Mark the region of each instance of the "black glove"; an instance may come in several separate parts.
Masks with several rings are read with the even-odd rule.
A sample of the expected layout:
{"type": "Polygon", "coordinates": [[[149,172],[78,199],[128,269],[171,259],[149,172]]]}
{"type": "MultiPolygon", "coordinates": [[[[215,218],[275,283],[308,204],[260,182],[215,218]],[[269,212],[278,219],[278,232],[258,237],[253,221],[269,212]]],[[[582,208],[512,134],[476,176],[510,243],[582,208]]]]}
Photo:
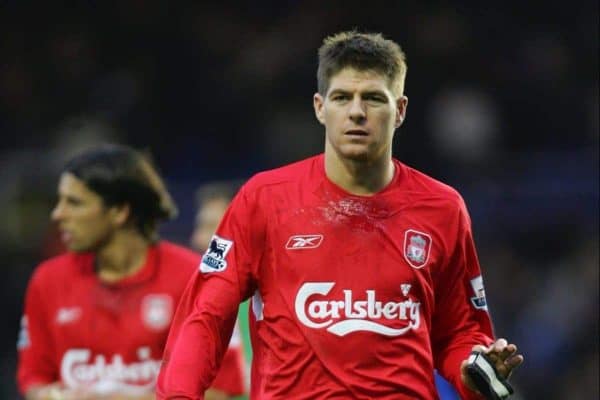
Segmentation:
{"type": "Polygon", "coordinates": [[[499,375],[493,364],[485,354],[477,351],[473,351],[468,359],[467,372],[469,376],[481,394],[488,400],[502,400],[507,398],[515,392],[506,379],[499,375]]]}

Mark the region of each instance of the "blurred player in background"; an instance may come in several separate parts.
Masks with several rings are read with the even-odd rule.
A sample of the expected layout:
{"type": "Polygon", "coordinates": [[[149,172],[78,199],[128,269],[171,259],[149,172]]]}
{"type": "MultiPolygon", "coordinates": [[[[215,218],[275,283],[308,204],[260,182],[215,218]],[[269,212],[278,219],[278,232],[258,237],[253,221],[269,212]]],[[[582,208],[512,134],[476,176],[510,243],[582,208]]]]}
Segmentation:
{"type": "Polygon", "coordinates": [[[209,182],[202,185],[196,190],[195,201],[196,199],[196,212],[194,229],[191,238],[191,246],[202,254],[206,251],[212,237],[216,231],[221,220],[231,201],[243,183],[243,181],[232,180],[226,181],[209,182]]]}
{"type": "MultiPolygon", "coordinates": [[[[36,269],[28,285],[18,344],[19,355],[17,377],[19,389],[28,400],[65,399],[154,399],[154,389],[163,351],[172,317],[182,292],[191,275],[198,267],[201,257],[190,250],[158,238],[157,230],[159,222],[175,217],[177,209],[160,176],[146,157],[129,147],[117,145],[104,145],[87,151],[71,159],[63,169],[58,185],[58,201],[51,215],[69,252],[44,262],[36,269]]],[[[224,393],[239,394],[228,386],[218,386],[218,392],[205,394],[207,399],[223,399],[224,393]]]]}
{"type": "MultiPolygon", "coordinates": [[[[205,253],[212,237],[216,231],[220,222],[232,199],[242,185],[242,181],[221,181],[205,183],[196,190],[196,212],[194,229],[190,240],[192,248],[201,253],[205,253]]],[[[245,374],[246,367],[243,349],[243,342],[239,328],[239,323],[236,323],[228,348],[223,360],[219,374],[213,384],[215,386],[236,388],[235,393],[241,393],[245,391],[245,374]]]]}
{"type": "Polygon", "coordinates": [[[405,55],[397,44],[376,34],[345,32],[326,38],[319,51],[318,90],[313,99],[316,117],[325,127],[325,153],[252,177],[240,190],[225,215],[202,260],[200,271],[187,288],[173,322],[157,386],[159,399],[201,399],[203,391],[211,383],[230,336],[239,302],[253,295],[254,326],[251,396],[257,399],[438,399],[433,375],[435,368],[456,387],[462,399],[480,399],[473,381],[467,374],[467,360],[474,349],[488,355],[491,372],[500,384],[523,359],[505,339],[495,340],[484,293],[483,282],[472,236],[470,219],[462,197],[453,189],[392,158],[393,133],[404,122],[408,99],[404,95],[405,55]]]}

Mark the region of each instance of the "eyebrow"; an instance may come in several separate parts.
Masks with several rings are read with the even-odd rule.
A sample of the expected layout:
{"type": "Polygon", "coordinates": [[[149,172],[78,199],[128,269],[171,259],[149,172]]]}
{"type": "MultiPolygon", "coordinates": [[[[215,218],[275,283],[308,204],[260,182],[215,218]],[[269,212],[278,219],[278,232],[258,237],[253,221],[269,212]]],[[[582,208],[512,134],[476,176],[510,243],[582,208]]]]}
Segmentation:
{"type": "MultiPolygon", "coordinates": [[[[366,90],[368,91],[361,92],[360,95],[363,96],[376,95],[380,96],[387,97],[385,92],[378,90],[366,90]]],[[[334,89],[336,90],[332,90],[329,94],[329,96],[332,96],[338,94],[343,94],[345,95],[352,94],[352,92],[348,90],[342,89],[334,89]]]]}
{"type": "Polygon", "coordinates": [[[334,89],[336,90],[332,90],[329,94],[329,96],[332,96],[338,94],[350,94],[351,92],[347,90],[339,89],[334,89]]]}

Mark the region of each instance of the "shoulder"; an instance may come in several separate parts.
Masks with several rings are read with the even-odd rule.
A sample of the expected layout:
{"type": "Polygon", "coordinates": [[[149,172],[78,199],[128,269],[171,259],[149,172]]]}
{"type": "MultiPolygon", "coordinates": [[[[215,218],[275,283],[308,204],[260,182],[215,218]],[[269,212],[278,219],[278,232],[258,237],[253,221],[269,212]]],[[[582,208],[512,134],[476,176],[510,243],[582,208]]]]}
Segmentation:
{"type": "Polygon", "coordinates": [[[244,186],[244,190],[248,193],[253,192],[258,192],[269,187],[284,185],[291,183],[296,183],[302,178],[306,176],[316,168],[318,168],[318,163],[323,160],[321,155],[317,155],[306,159],[289,164],[276,168],[260,172],[251,177],[244,186]]]}
{"type": "Polygon", "coordinates": [[[443,201],[453,208],[462,208],[464,205],[464,201],[460,193],[455,188],[432,177],[422,172],[404,164],[400,164],[404,171],[405,183],[411,192],[423,195],[421,196],[432,198],[443,201]]]}
{"type": "Polygon", "coordinates": [[[35,270],[35,274],[43,276],[50,275],[54,275],[58,273],[68,273],[85,259],[88,258],[88,254],[80,254],[68,252],[45,260],[40,263],[35,270]]]}
{"type": "Polygon", "coordinates": [[[161,257],[170,264],[191,265],[196,268],[201,259],[201,255],[194,251],[188,248],[178,244],[165,240],[161,240],[157,245],[161,253],[161,257]]]}
{"type": "Polygon", "coordinates": [[[68,252],[58,256],[42,261],[35,269],[30,279],[30,285],[45,285],[58,282],[64,282],[72,279],[85,263],[91,259],[91,254],[80,254],[68,252]]]}

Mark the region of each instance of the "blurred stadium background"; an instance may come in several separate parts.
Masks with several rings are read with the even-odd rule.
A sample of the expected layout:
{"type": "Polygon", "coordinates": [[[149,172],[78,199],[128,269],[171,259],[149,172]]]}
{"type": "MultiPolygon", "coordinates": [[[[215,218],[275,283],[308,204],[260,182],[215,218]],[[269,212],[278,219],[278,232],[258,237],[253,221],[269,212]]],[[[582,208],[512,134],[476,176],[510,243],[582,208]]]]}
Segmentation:
{"type": "Polygon", "coordinates": [[[408,56],[408,117],[395,142],[395,157],[459,188],[469,205],[497,334],[511,338],[526,356],[526,362],[513,379],[522,399],[598,399],[598,172],[599,156],[598,5],[596,1],[456,2],[420,1],[251,1],[196,3],[126,0],[117,2],[81,1],[58,7],[55,2],[7,1],[0,1],[0,203],[3,213],[0,234],[3,274],[0,284],[4,319],[0,342],[0,399],[14,399],[15,346],[25,285],[35,265],[60,247],[47,217],[54,201],[58,167],[77,150],[102,141],[123,142],[149,151],[165,176],[182,212],[179,218],[163,228],[163,237],[186,244],[193,222],[193,192],[198,184],[215,179],[246,178],[255,172],[321,152],[324,134],[312,115],[311,97],[316,87],[316,50],[324,35],[350,28],[379,31],[402,44],[408,56]]]}

